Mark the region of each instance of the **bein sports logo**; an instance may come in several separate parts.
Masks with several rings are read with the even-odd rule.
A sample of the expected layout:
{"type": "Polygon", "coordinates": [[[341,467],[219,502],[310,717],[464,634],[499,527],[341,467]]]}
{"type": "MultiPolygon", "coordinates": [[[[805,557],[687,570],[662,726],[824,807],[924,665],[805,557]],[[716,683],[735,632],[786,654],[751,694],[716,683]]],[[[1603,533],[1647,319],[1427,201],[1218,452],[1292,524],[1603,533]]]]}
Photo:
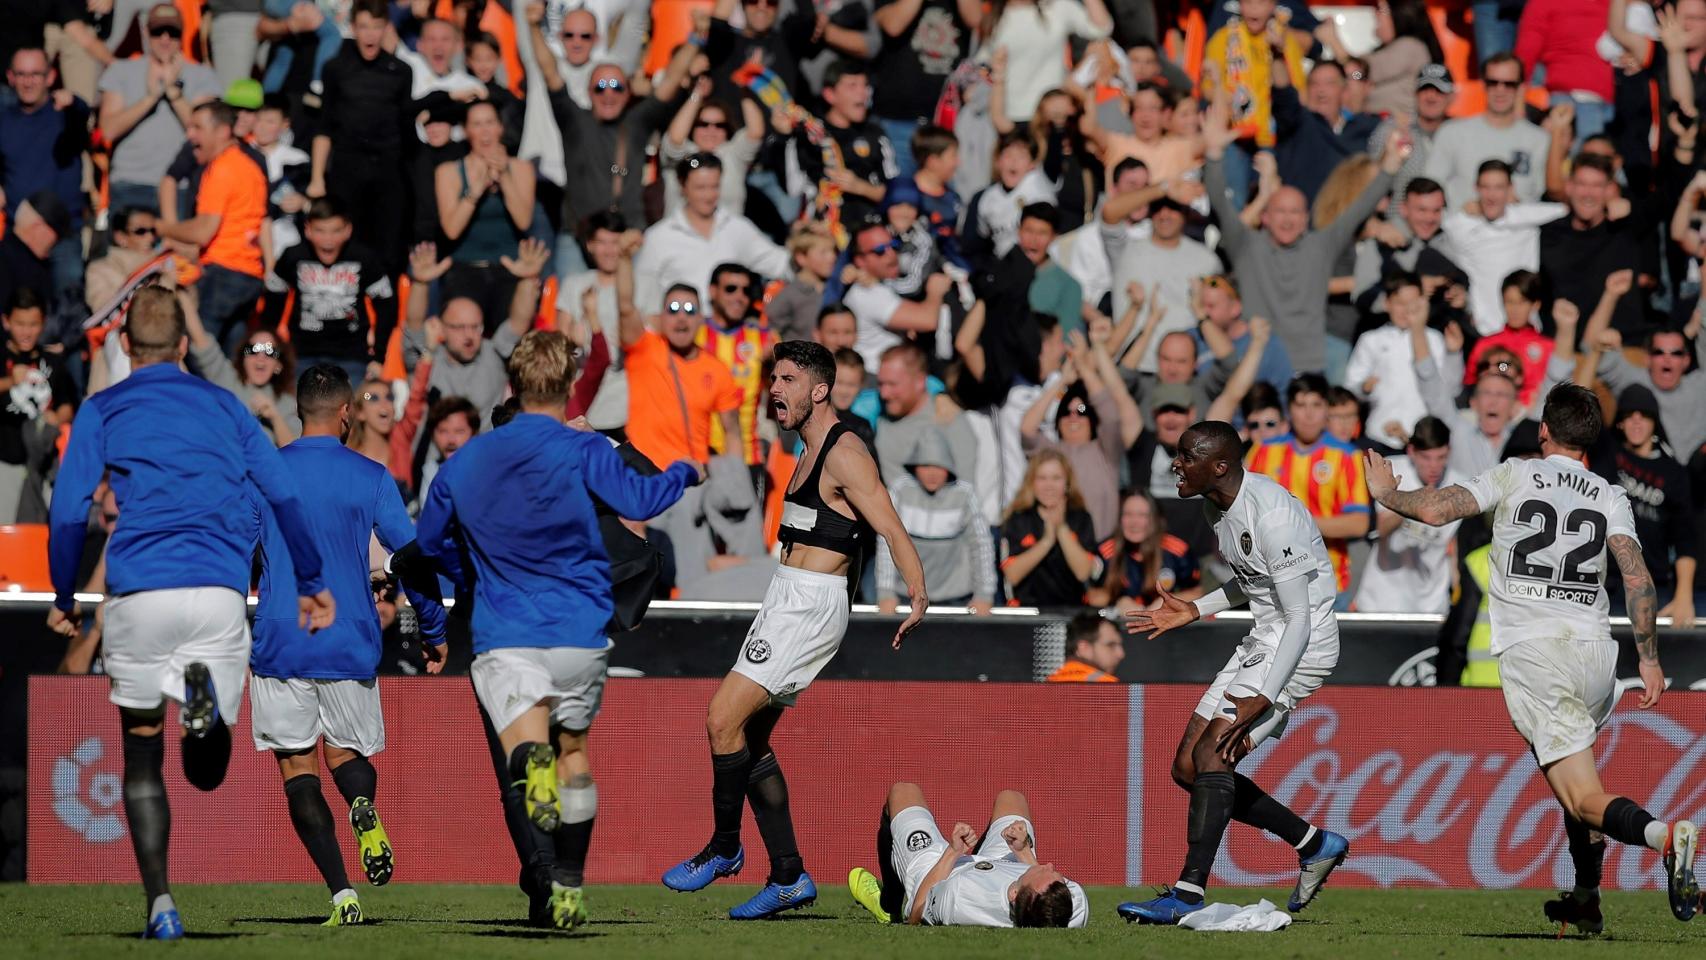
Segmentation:
{"type": "Polygon", "coordinates": [[[124,837],[126,832],[123,821],[115,810],[122,799],[122,780],[114,773],[97,773],[89,777],[87,792],[83,790],[83,771],[99,762],[105,754],[105,745],[99,736],[86,738],[70,754],[55,758],[52,777],[55,815],[68,828],[93,843],[112,842],[124,837]]]}

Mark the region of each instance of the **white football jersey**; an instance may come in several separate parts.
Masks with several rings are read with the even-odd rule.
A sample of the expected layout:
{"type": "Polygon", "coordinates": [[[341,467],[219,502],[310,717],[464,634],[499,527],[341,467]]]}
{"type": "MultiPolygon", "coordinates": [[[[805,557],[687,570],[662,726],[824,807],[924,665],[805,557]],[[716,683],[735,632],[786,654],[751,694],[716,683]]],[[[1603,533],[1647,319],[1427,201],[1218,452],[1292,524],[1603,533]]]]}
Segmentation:
{"type": "MultiPolygon", "coordinates": [[[[928,925],[1003,927],[1014,927],[1008,891],[1031,867],[1010,854],[994,858],[973,854],[960,855],[951,873],[928,891],[922,921],[928,925]]],[[[1087,897],[1079,884],[1066,879],[1071,895],[1073,911],[1068,927],[1078,928],[1086,925],[1089,911],[1087,897]]]]}
{"type": "Polygon", "coordinates": [[[1246,471],[1236,498],[1224,513],[1205,499],[1205,512],[1216,533],[1218,555],[1233,571],[1255,621],[1250,635],[1261,641],[1277,642],[1283,630],[1283,618],[1278,607],[1276,584],[1301,576],[1310,577],[1309,591],[1312,624],[1310,650],[1323,643],[1337,644],[1337,623],[1333,610],[1336,597],[1336,576],[1325,544],[1311,515],[1289,491],[1265,475],[1246,471]]]}
{"type": "Polygon", "coordinates": [[[1585,641],[1609,641],[1608,601],[1604,586],[1607,573],[1607,538],[1619,534],[1638,540],[1625,490],[1588,471],[1581,462],[1558,455],[1536,460],[1511,459],[1464,484],[1483,511],[1494,510],[1490,564],[1491,649],[1494,655],[1526,639],[1545,638],[1585,641]]]}
{"type": "MultiPolygon", "coordinates": [[[[1364,566],[1356,595],[1355,609],[1361,612],[1445,614],[1450,606],[1451,559],[1447,550],[1462,522],[1456,521],[1437,527],[1406,518],[1391,534],[1377,540],[1364,566]]],[[[1422,486],[1417,470],[1407,456],[1393,456],[1390,460],[1400,491],[1420,490],[1422,486]]],[[[1440,488],[1463,484],[1466,478],[1448,467],[1438,483],[1440,488]]],[[[1375,504],[1376,516],[1389,513],[1383,506],[1375,504]]]]}

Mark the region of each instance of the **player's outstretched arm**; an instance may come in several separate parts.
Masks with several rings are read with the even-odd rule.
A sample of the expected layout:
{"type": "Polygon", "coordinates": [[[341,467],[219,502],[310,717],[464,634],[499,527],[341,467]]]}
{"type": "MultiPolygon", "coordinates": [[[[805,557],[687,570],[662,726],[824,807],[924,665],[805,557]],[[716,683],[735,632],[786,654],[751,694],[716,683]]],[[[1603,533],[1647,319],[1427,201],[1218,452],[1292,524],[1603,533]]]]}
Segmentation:
{"type": "Polygon", "coordinates": [[[685,490],[702,479],[702,468],[688,461],[676,461],[660,474],[643,475],[630,468],[605,438],[597,435],[587,435],[587,440],[576,452],[585,451],[584,469],[588,490],[623,517],[634,520],[646,520],[656,516],[677,502],[685,490]]]}
{"type": "Polygon", "coordinates": [[[906,637],[922,620],[929,603],[922,564],[915,547],[896,512],[875,463],[861,441],[843,437],[828,454],[826,468],[850,504],[888,544],[895,564],[907,586],[911,611],[895,635],[891,646],[898,650],[906,637]]]}
{"type": "Polygon", "coordinates": [[[1646,688],[1638,706],[1645,709],[1657,703],[1664,688],[1664,675],[1658,659],[1656,622],[1657,610],[1656,587],[1644,560],[1639,543],[1626,534],[1613,534],[1608,540],[1608,546],[1622,573],[1629,615],[1634,633],[1639,657],[1639,672],[1646,688]]]}
{"type": "Polygon", "coordinates": [[[1203,617],[1212,616],[1245,603],[1247,599],[1235,582],[1228,582],[1219,589],[1194,601],[1184,600],[1174,595],[1158,584],[1157,589],[1161,604],[1153,609],[1132,609],[1125,612],[1127,633],[1136,634],[1148,631],[1148,639],[1154,639],[1170,630],[1187,625],[1203,617]]]}
{"type": "Polygon", "coordinates": [[[1368,491],[1371,497],[1388,509],[1403,516],[1434,526],[1440,526],[1481,513],[1481,508],[1473,493],[1461,485],[1453,485],[1444,488],[1398,491],[1396,478],[1389,460],[1371,449],[1365,454],[1368,491]]]}

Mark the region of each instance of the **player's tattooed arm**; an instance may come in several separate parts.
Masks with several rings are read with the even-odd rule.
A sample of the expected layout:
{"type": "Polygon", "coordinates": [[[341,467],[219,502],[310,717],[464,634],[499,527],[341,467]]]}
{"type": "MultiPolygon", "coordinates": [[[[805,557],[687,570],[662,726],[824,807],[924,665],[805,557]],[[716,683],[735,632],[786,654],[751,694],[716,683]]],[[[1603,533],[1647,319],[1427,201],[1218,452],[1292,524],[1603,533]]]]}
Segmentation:
{"type": "Polygon", "coordinates": [[[1618,534],[1609,537],[1608,546],[1622,573],[1629,615],[1636,639],[1636,645],[1641,664],[1658,664],[1656,619],[1658,604],[1655,584],[1644,560],[1639,543],[1627,535],[1618,534]]]}
{"type": "Polygon", "coordinates": [[[1463,486],[1454,485],[1443,488],[1402,491],[1391,491],[1378,498],[1379,502],[1394,512],[1433,526],[1439,526],[1475,515],[1481,511],[1474,495],[1463,486]]]}

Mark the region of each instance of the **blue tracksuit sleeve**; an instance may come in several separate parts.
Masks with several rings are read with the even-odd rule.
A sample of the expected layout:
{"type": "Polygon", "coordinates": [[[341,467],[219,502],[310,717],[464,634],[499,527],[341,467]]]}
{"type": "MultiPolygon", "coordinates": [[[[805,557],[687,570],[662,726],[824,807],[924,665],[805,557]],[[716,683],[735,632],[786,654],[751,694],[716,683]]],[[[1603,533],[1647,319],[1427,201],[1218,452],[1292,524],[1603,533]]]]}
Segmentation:
{"type": "Polygon", "coordinates": [[[416,523],[416,541],[423,556],[431,560],[461,589],[466,590],[469,585],[461,565],[455,534],[456,522],[454,504],[450,495],[451,477],[456,461],[452,459],[443,466],[433,480],[416,523]]]}
{"type": "Polygon", "coordinates": [[[299,596],[311,596],[326,589],[322,577],[321,558],[310,521],[305,511],[295,482],[288,472],[276,446],[262,431],[257,420],[245,410],[234,396],[227,396],[224,401],[228,409],[234,409],[242,444],[248,476],[273,510],[294,566],[299,596]]]}
{"type": "Polygon", "coordinates": [[[102,447],[104,425],[98,404],[90,403],[84,405],[75,422],[64,459],[60,466],[50,509],[50,573],[56,596],[55,605],[63,611],[70,611],[74,604],[74,593],[87,532],[88,516],[94,490],[98,486],[104,470],[102,447]]]}
{"type": "Polygon", "coordinates": [[[659,514],[679,500],[686,487],[697,480],[697,472],[693,465],[684,461],[677,461],[662,473],[646,477],[629,468],[610,444],[600,436],[590,436],[584,446],[586,451],[585,472],[587,485],[591,492],[621,516],[633,520],[647,520],[659,514]]]}
{"type": "MultiPolygon", "coordinates": [[[[399,491],[388,473],[381,472],[375,491],[375,526],[377,535],[383,547],[394,553],[415,539],[415,528],[408,516],[399,491]]],[[[417,613],[423,639],[434,646],[444,641],[446,616],[436,575],[417,576],[413,570],[398,574],[399,586],[417,613]]]]}

